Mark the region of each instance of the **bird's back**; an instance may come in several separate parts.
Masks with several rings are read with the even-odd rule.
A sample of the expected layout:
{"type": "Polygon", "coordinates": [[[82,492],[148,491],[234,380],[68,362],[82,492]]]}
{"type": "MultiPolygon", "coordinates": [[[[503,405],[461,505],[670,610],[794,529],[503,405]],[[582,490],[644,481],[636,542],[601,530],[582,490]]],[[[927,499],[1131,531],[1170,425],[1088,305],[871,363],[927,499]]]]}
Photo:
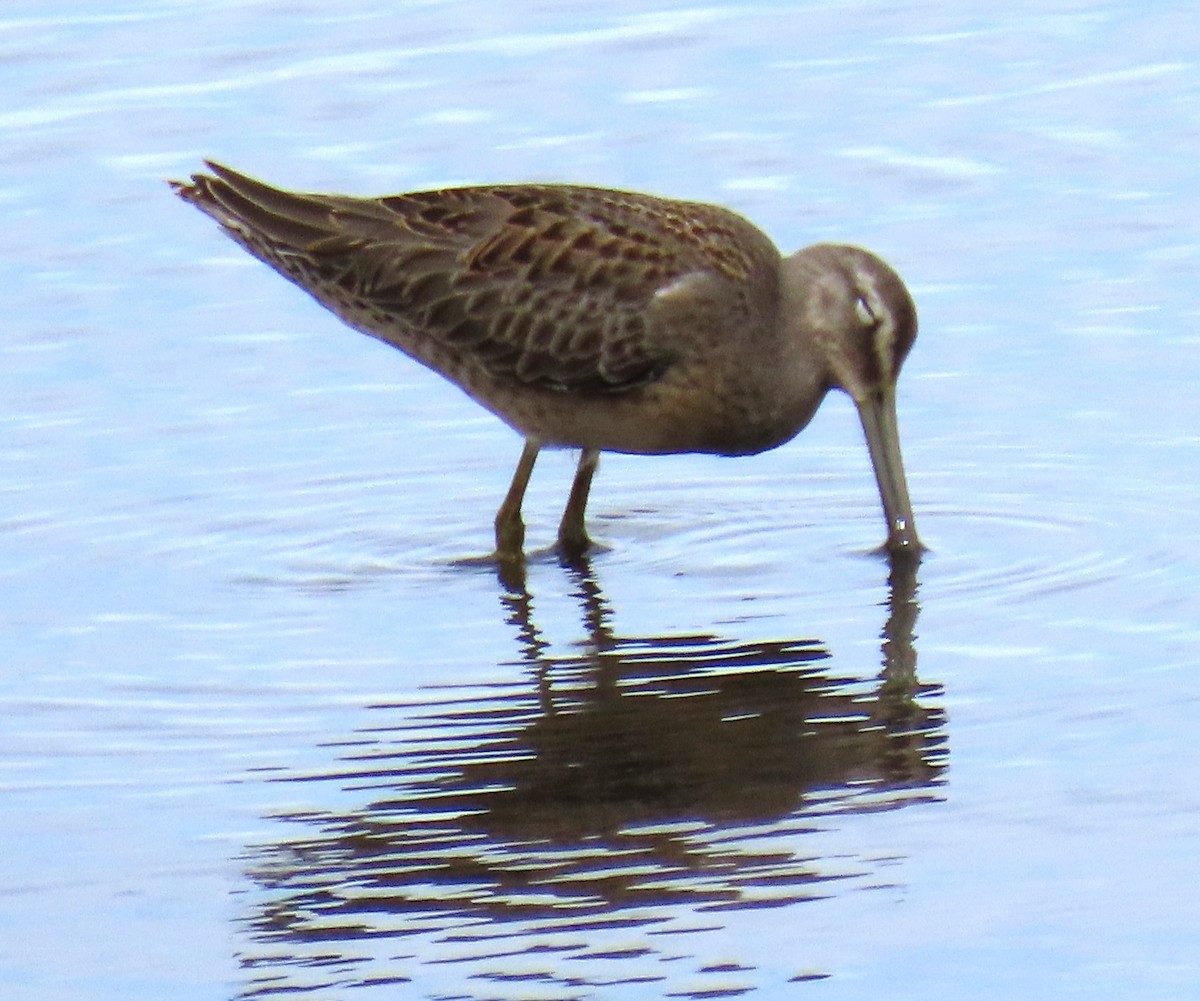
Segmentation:
{"type": "Polygon", "coordinates": [[[748,314],[773,302],[779,255],[769,240],[745,219],[720,207],[581,186],[524,184],[456,188],[371,199],[286,192],[214,164],[212,171],[176,188],[180,195],[217,220],[231,237],[362,331],[390,343],[460,383],[468,367],[520,385],[582,393],[620,393],[656,380],[680,355],[673,332],[656,329],[652,308],[656,295],[688,276],[702,275],[720,284],[730,310],[748,314]]]}

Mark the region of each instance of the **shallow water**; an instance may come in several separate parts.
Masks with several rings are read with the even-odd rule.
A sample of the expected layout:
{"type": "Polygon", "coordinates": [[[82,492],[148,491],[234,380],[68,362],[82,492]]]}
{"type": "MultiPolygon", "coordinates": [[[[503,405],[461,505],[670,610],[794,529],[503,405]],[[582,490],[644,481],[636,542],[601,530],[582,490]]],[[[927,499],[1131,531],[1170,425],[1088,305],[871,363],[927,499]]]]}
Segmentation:
{"type": "MultiPolygon", "coordinates": [[[[323,9],[231,0],[213,4],[38,4],[0,14],[0,272],[7,310],[0,346],[0,637],[0,974],[8,998],[657,998],[661,997],[1184,998],[1200,991],[1196,654],[1200,639],[1196,416],[1200,49],[1188,4],[939,5],[859,3],[687,6],[420,3],[323,9]],[[875,248],[908,279],[923,327],[900,384],[900,422],[919,525],[932,550],[911,578],[870,553],[883,527],[851,404],[831,398],[797,442],[754,459],[604,457],[589,513],[605,548],[581,569],[535,554],[523,583],[475,566],[520,447],[513,434],[437,378],[335,321],[170,196],[162,178],[185,176],[209,155],[290,187],[370,193],[471,181],[575,180],[718,201],[742,210],[787,248],[827,238],[875,248]]],[[[569,457],[544,457],[525,505],[532,547],[548,545],[572,470],[569,457]]]]}

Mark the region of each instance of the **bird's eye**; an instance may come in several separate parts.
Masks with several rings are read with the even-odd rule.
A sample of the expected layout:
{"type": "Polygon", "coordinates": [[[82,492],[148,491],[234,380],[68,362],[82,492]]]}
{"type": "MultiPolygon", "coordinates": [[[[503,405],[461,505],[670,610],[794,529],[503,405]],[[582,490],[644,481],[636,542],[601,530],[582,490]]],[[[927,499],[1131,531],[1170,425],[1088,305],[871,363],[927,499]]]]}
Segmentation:
{"type": "Polygon", "coordinates": [[[859,296],[855,302],[855,313],[861,323],[866,327],[875,327],[879,321],[871,309],[865,298],[859,296]]]}

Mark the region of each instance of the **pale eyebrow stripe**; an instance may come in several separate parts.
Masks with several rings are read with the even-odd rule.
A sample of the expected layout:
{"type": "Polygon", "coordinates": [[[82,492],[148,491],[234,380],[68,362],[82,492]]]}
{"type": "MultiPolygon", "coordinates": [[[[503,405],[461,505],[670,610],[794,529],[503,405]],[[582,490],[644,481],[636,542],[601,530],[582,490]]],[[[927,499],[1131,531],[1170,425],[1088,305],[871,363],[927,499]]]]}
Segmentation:
{"type": "Polygon", "coordinates": [[[872,347],[880,367],[880,374],[891,380],[896,375],[894,362],[897,333],[896,317],[881,294],[877,285],[870,277],[860,275],[857,280],[860,293],[868,309],[876,319],[877,324],[873,334],[872,347]]]}

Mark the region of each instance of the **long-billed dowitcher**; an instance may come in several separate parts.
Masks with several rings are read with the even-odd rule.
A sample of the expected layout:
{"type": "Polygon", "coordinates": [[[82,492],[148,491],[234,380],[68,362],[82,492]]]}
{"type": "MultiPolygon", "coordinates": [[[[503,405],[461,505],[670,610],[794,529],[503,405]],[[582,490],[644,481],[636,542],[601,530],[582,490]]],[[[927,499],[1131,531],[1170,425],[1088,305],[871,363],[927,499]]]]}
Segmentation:
{"type": "Polygon", "coordinates": [[[649,454],[696,452],[746,456],[782,445],[807,425],[830,388],[846,390],[858,408],[881,495],[891,552],[920,551],[899,446],[895,406],[896,377],[917,333],[916,307],[899,276],[878,257],[852,246],[818,243],[783,259],[769,239],[745,219],[721,207],[590,187],[549,184],[478,186],[368,198],[287,192],[210,162],[210,171],[172,185],[180,196],[215,219],[243,248],[304,289],[351,326],[391,345],[449,379],[524,436],[525,444],[510,487],[495,519],[497,556],[519,558],[524,543],[521,503],[538,453],[546,445],[583,450],[558,533],[560,551],[578,555],[590,545],[583,514],[601,451],[649,454]]]}

